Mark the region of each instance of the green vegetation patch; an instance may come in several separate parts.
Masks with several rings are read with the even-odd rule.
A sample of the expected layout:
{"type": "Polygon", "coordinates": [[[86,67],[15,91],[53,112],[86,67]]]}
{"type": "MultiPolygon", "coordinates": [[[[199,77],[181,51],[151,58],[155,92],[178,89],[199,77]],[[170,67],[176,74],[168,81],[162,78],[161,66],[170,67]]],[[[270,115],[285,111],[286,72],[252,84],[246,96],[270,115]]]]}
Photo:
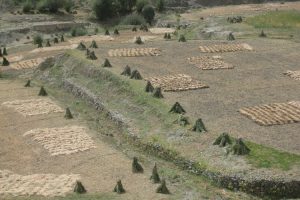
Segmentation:
{"type": "Polygon", "coordinates": [[[288,170],[292,168],[293,166],[298,165],[300,164],[300,155],[298,155],[286,152],[283,152],[279,150],[250,142],[246,142],[247,145],[251,150],[248,156],[247,157],[250,163],[257,167],[262,168],[278,168],[284,170],[288,170]]]}
{"type": "Polygon", "coordinates": [[[256,16],[246,19],[246,23],[250,24],[256,28],[300,28],[300,12],[298,11],[272,11],[265,14],[260,15],[256,16]]]}

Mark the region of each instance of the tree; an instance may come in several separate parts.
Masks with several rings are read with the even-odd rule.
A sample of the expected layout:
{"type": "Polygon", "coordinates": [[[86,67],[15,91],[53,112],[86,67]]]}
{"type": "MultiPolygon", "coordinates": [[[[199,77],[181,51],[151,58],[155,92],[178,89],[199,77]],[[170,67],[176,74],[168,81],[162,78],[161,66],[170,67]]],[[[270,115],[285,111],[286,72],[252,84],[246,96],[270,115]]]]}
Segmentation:
{"type": "Polygon", "coordinates": [[[159,12],[161,12],[165,10],[165,1],[163,0],[158,0],[157,2],[157,6],[156,7],[159,12]]]}
{"type": "Polygon", "coordinates": [[[64,8],[66,12],[70,13],[71,11],[74,6],[74,2],[71,0],[67,0],[64,5],[64,8]]]}
{"type": "Polygon", "coordinates": [[[116,11],[112,0],[95,0],[95,2],[93,6],[93,10],[96,15],[97,19],[101,21],[105,20],[113,16],[115,12],[116,11]]]}
{"type": "Polygon", "coordinates": [[[146,20],[150,25],[153,20],[155,16],[155,12],[154,8],[150,5],[147,5],[143,8],[142,13],[143,15],[146,20]]]}
{"type": "Polygon", "coordinates": [[[146,5],[149,3],[145,0],[138,0],[136,4],[136,9],[138,13],[142,13],[142,11],[145,5],[146,5]]]}
{"type": "Polygon", "coordinates": [[[115,2],[118,8],[116,9],[122,14],[126,14],[132,12],[133,7],[135,6],[137,2],[135,1],[137,0],[118,0],[115,2]]]}

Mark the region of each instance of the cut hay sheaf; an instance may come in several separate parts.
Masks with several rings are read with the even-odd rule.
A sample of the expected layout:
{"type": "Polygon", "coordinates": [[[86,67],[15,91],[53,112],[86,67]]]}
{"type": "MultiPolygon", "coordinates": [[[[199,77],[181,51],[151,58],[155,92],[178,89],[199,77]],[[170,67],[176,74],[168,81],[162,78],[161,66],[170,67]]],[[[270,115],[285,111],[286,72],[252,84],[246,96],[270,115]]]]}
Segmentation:
{"type": "Polygon", "coordinates": [[[293,123],[300,122],[300,101],[290,101],[292,102],[284,103],[276,103],[257,106],[245,108],[240,109],[239,112],[253,120],[260,125],[266,126],[275,125],[279,125],[293,123]]]}
{"type": "Polygon", "coordinates": [[[233,69],[234,67],[234,66],[225,62],[222,58],[218,57],[200,56],[202,57],[192,57],[188,58],[188,62],[203,70],[209,70],[226,69],[233,69]]]}
{"type": "Polygon", "coordinates": [[[44,114],[55,113],[60,113],[65,111],[57,105],[52,101],[49,99],[31,99],[29,100],[18,100],[6,102],[2,103],[3,106],[7,106],[6,107],[15,109],[15,110],[24,116],[31,116],[44,114]]]}
{"type": "Polygon", "coordinates": [[[23,175],[15,174],[7,170],[0,170],[0,194],[6,195],[21,196],[30,195],[28,196],[36,195],[49,197],[60,196],[64,196],[68,193],[72,192],[75,185],[76,181],[80,179],[80,176],[76,174],[64,174],[60,175],[52,174],[41,174],[23,175]]]}
{"type": "Polygon", "coordinates": [[[199,48],[201,52],[206,53],[217,53],[228,52],[245,51],[252,51],[253,49],[249,44],[243,43],[241,44],[217,44],[205,46],[200,46],[199,48]]]}
{"type": "Polygon", "coordinates": [[[161,87],[163,91],[168,92],[173,92],[191,90],[200,89],[204,88],[208,88],[208,86],[204,84],[199,81],[192,78],[191,76],[183,74],[178,74],[176,75],[170,75],[159,77],[150,77],[145,79],[148,81],[150,81],[153,86],[157,87],[161,87]]]}
{"type": "Polygon", "coordinates": [[[284,74],[296,80],[300,80],[300,70],[298,71],[291,71],[289,70],[285,73],[284,74]]]}
{"type": "Polygon", "coordinates": [[[161,55],[161,51],[159,49],[155,48],[126,48],[122,49],[115,49],[109,50],[108,55],[111,57],[133,57],[150,56],[157,56],[161,55]]]}
{"type": "Polygon", "coordinates": [[[47,150],[48,150],[51,156],[63,155],[67,155],[88,150],[96,147],[93,141],[90,136],[86,132],[86,128],[77,126],[69,126],[71,127],[53,128],[35,129],[27,132],[22,136],[27,136],[32,138],[32,139],[40,144],[47,150]]]}
{"type": "Polygon", "coordinates": [[[33,59],[27,60],[16,62],[10,65],[11,68],[18,70],[26,69],[30,69],[35,68],[44,61],[45,61],[46,58],[36,58],[38,59],[33,59]]]}

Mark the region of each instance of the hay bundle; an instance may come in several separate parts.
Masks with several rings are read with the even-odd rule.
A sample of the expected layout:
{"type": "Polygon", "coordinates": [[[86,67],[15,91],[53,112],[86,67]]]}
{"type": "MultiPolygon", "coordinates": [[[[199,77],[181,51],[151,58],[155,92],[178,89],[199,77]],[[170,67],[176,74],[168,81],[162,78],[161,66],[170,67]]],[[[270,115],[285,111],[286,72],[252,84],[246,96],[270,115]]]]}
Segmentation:
{"type": "Polygon", "coordinates": [[[157,167],[156,162],[152,170],[152,174],[150,178],[150,181],[151,179],[153,183],[160,183],[160,180],[161,182],[157,169],[157,167]]]}
{"type": "Polygon", "coordinates": [[[236,139],[235,143],[232,147],[233,154],[236,155],[245,155],[249,154],[250,150],[243,141],[242,138],[238,138],[240,139],[236,139]]]}
{"type": "Polygon", "coordinates": [[[186,39],[184,35],[180,35],[179,40],[177,41],[182,42],[186,42],[186,39]]]}
{"type": "Polygon", "coordinates": [[[190,124],[189,119],[189,118],[181,114],[180,114],[177,120],[177,122],[179,125],[184,127],[190,124]]]}
{"type": "Polygon", "coordinates": [[[131,69],[127,64],[126,66],[121,74],[122,75],[127,76],[131,76],[131,69]]]}
{"type": "Polygon", "coordinates": [[[3,55],[5,56],[9,55],[8,54],[5,46],[3,49],[3,55]]]}
{"type": "Polygon", "coordinates": [[[97,60],[97,58],[93,50],[92,52],[91,52],[87,55],[87,59],[93,60],[97,60]]]}
{"type": "Polygon", "coordinates": [[[112,66],[109,60],[108,61],[107,57],[102,65],[102,67],[112,67],[112,66]]]}
{"type": "Polygon", "coordinates": [[[84,46],[83,42],[80,42],[80,43],[77,48],[79,50],[83,51],[87,49],[85,45],[84,46]]]}
{"type": "Polygon", "coordinates": [[[181,114],[187,113],[186,112],[180,104],[179,102],[176,102],[172,107],[170,111],[169,112],[181,114]]]}
{"type": "Polygon", "coordinates": [[[48,40],[47,39],[46,46],[47,47],[51,47],[50,41],[48,40]]]}
{"type": "Polygon", "coordinates": [[[118,29],[115,29],[114,31],[114,35],[119,35],[119,33],[118,29]]]}
{"type": "Polygon", "coordinates": [[[133,159],[132,168],[132,172],[135,173],[143,173],[143,171],[144,171],[142,166],[138,163],[138,161],[137,157],[134,157],[133,159]]]}
{"type": "Polygon", "coordinates": [[[8,60],[4,57],[3,56],[2,66],[9,66],[10,64],[8,60]]]}
{"type": "Polygon", "coordinates": [[[42,42],[40,41],[38,44],[38,48],[42,48],[43,46],[42,42]]]}
{"type": "Polygon", "coordinates": [[[69,119],[73,119],[73,116],[69,108],[66,108],[66,112],[64,118],[69,119]]]}
{"type": "Polygon", "coordinates": [[[135,38],[135,43],[141,45],[139,44],[143,44],[143,42],[140,36],[139,36],[135,38]]]}
{"type": "Polygon", "coordinates": [[[109,30],[106,30],[105,33],[105,35],[110,35],[110,34],[109,30]]]}
{"type": "Polygon", "coordinates": [[[24,87],[30,87],[31,85],[31,80],[27,80],[26,85],[25,83],[24,87]]]}
{"type": "Polygon", "coordinates": [[[65,35],[61,35],[61,42],[64,42],[65,41],[64,36],[65,35]]]}
{"type": "Polygon", "coordinates": [[[259,35],[259,37],[266,37],[268,36],[264,33],[263,29],[259,35]]]}
{"type": "Polygon", "coordinates": [[[145,86],[145,91],[149,93],[150,91],[152,93],[154,89],[154,88],[149,80],[148,82],[147,80],[146,88],[145,86]]]}
{"type": "Polygon", "coordinates": [[[207,131],[201,118],[199,118],[195,123],[195,124],[192,129],[192,131],[197,132],[206,132],[207,131]]]}
{"type": "Polygon", "coordinates": [[[87,192],[83,185],[80,181],[76,181],[76,184],[74,188],[74,192],[75,192],[79,194],[83,194],[87,192]]]}
{"type": "Polygon", "coordinates": [[[232,142],[228,134],[229,133],[222,133],[215,141],[213,144],[214,145],[219,145],[219,147],[226,147],[224,146],[228,145],[232,144],[232,142]]]}
{"type": "Polygon", "coordinates": [[[0,57],[3,57],[2,49],[0,47],[0,57]]]}
{"type": "Polygon", "coordinates": [[[161,184],[156,190],[157,193],[166,194],[170,194],[170,193],[166,185],[166,182],[164,178],[161,182],[161,184]]]}
{"type": "Polygon", "coordinates": [[[38,96],[47,96],[48,95],[46,91],[43,86],[40,88],[40,90],[38,96]]]}
{"type": "Polygon", "coordinates": [[[227,38],[227,40],[231,41],[235,40],[235,38],[232,32],[230,33],[229,34],[227,38]]]}
{"type": "Polygon", "coordinates": [[[133,32],[137,32],[137,28],[135,27],[133,27],[132,30],[133,32]]]}
{"type": "Polygon", "coordinates": [[[125,193],[125,189],[123,187],[121,180],[118,180],[116,185],[113,191],[119,194],[121,194],[125,193]]]}
{"type": "Polygon", "coordinates": [[[153,91],[153,96],[156,98],[163,98],[162,92],[160,87],[156,87],[153,91]]]}
{"type": "Polygon", "coordinates": [[[133,70],[131,74],[130,79],[141,80],[143,79],[141,75],[138,70],[133,70]]]}
{"type": "Polygon", "coordinates": [[[58,38],[56,36],[54,39],[54,44],[58,44],[59,42],[58,38]]]}
{"type": "Polygon", "coordinates": [[[95,40],[93,40],[90,46],[90,48],[98,48],[98,46],[95,40]]]}

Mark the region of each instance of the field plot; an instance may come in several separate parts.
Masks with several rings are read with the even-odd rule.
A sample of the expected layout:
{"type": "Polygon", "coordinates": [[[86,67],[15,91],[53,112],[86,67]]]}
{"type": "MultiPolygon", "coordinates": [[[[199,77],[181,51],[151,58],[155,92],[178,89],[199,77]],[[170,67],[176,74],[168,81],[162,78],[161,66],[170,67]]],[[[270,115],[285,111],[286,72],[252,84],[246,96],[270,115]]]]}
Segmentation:
{"type": "Polygon", "coordinates": [[[15,109],[18,112],[24,116],[31,116],[44,114],[55,113],[59,113],[63,112],[63,109],[61,108],[52,101],[49,99],[31,99],[27,100],[20,100],[10,101],[2,103],[2,105],[7,107],[15,109]]]}
{"type": "Polygon", "coordinates": [[[44,148],[48,150],[52,156],[61,155],[66,155],[79,152],[88,150],[96,147],[92,139],[87,135],[85,127],[74,126],[70,126],[72,127],[55,128],[35,129],[27,132],[22,136],[32,136],[33,140],[41,144],[44,148]]]}
{"type": "Polygon", "coordinates": [[[27,195],[38,195],[50,197],[55,196],[64,196],[68,193],[72,191],[75,185],[76,181],[80,179],[80,176],[75,174],[64,174],[60,175],[52,174],[35,174],[23,176],[24,175],[14,174],[13,172],[6,170],[0,170],[0,194],[8,194],[16,196],[27,195]]]}
{"type": "Polygon", "coordinates": [[[283,74],[287,75],[296,80],[300,80],[300,70],[298,71],[291,71],[289,70],[285,73],[283,74]]]}
{"type": "Polygon", "coordinates": [[[206,53],[217,53],[228,52],[245,51],[252,51],[253,49],[250,45],[245,43],[240,43],[242,44],[217,44],[205,46],[200,46],[199,48],[201,52],[206,53]]]}
{"type": "Polygon", "coordinates": [[[62,50],[75,49],[78,45],[79,42],[76,44],[61,46],[55,46],[49,47],[37,48],[29,52],[32,53],[39,53],[43,52],[56,51],[62,50]]]}
{"type": "Polygon", "coordinates": [[[174,33],[175,31],[175,29],[171,28],[151,28],[149,29],[151,33],[156,34],[161,34],[170,33],[174,33]]]}
{"type": "Polygon", "coordinates": [[[233,69],[234,67],[234,66],[225,62],[222,58],[218,57],[200,56],[202,57],[192,57],[188,58],[189,63],[194,65],[199,68],[203,70],[209,70],[226,69],[233,69]]]}
{"type": "Polygon", "coordinates": [[[125,48],[123,49],[116,49],[110,50],[108,51],[108,55],[111,57],[133,57],[150,56],[157,56],[161,55],[161,51],[159,49],[155,48],[125,48]]]}
{"type": "Polygon", "coordinates": [[[293,102],[283,103],[275,103],[267,105],[256,106],[247,108],[243,108],[239,110],[240,112],[248,117],[253,120],[260,125],[267,126],[274,125],[278,125],[292,123],[300,122],[300,102],[298,101],[291,101],[293,102]]]}
{"type": "Polygon", "coordinates": [[[173,91],[175,92],[178,91],[182,91],[199,89],[204,88],[208,88],[208,86],[204,84],[199,81],[192,78],[191,76],[183,74],[179,74],[175,75],[171,75],[159,77],[150,77],[145,80],[147,80],[151,82],[155,87],[161,87],[163,91],[169,92],[173,91]]]}
{"type": "Polygon", "coordinates": [[[34,68],[36,67],[46,59],[44,58],[36,58],[38,59],[33,59],[21,61],[11,64],[10,67],[17,70],[28,69],[34,68]]]}
{"type": "Polygon", "coordinates": [[[114,39],[113,37],[104,35],[94,35],[90,36],[85,36],[77,37],[73,39],[68,40],[69,43],[73,44],[77,44],[81,42],[92,42],[93,40],[98,41],[113,41],[114,39]]]}

